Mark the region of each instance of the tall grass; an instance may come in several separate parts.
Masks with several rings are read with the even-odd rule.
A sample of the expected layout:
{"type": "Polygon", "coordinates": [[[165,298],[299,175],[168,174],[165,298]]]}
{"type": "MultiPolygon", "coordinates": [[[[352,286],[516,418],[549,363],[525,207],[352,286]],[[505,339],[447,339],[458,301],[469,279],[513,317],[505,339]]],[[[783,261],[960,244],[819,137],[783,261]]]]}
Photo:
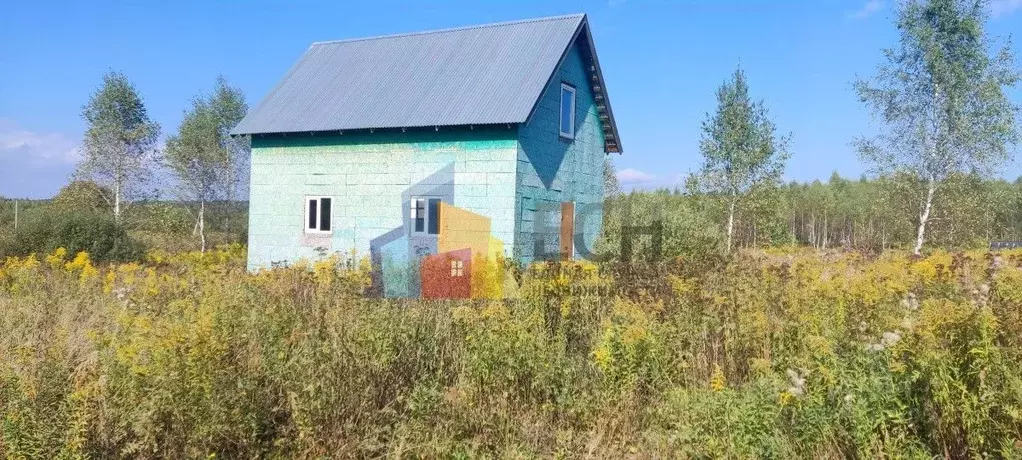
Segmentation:
{"type": "Polygon", "coordinates": [[[370,279],[365,265],[334,258],[320,263],[246,274],[240,246],[204,254],[150,255],[146,263],[96,267],[85,255],[55,254],[7,260],[0,270],[0,455],[11,458],[130,458],[542,457],[1008,457],[1020,455],[1022,392],[1022,253],[936,253],[920,260],[893,251],[871,259],[854,253],[816,253],[797,250],[746,252],[731,260],[691,265],[677,261],[649,267],[580,264],[531,266],[505,300],[423,301],[364,298],[370,279]]]}

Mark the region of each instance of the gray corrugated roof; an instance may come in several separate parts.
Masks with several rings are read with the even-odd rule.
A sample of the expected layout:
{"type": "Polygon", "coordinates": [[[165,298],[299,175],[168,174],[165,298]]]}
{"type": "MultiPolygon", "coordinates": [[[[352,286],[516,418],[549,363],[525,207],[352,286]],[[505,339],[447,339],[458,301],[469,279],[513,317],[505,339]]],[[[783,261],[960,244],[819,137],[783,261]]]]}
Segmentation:
{"type": "Polygon", "coordinates": [[[312,132],[359,129],[519,123],[526,121],[577,32],[585,25],[585,15],[580,14],[409,34],[315,43],[309,48],[283,79],[242,121],[232,132],[238,134],[312,132]]]}

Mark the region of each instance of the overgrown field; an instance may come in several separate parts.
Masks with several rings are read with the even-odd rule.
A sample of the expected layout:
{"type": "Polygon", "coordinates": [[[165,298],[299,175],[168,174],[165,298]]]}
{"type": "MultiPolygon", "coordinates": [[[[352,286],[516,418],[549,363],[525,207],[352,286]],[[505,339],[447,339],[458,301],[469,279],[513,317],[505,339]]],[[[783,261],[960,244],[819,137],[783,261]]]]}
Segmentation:
{"type": "Polygon", "coordinates": [[[362,295],[372,281],[364,266],[338,260],[248,275],[243,268],[243,248],[232,247],[205,254],[150,254],[145,263],[95,267],[87,256],[61,253],[6,260],[0,269],[0,455],[9,458],[250,458],[396,457],[859,457],[1020,457],[1022,441],[1022,252],[934,254],[919,260],[895,251],[878,256],[801,250],[745,252],[730,260],[674,261],[657,266],[536,265],[506,283],[506,300],[436,302],[371,299],[362,295]]]}

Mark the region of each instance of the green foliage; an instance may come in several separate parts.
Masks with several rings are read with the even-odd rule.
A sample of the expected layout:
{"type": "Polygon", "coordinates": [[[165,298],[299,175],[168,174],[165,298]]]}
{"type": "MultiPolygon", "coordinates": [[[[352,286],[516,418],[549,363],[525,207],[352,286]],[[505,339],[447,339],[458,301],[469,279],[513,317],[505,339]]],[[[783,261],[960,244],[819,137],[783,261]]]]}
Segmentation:
{"type": "Polygon", "coordinates": [[[115,219],[120,221],[122,209],[129,199],[143,196],[150,192],[146,187],[157,162],[158,150],[156,146],[160,130],[159,125],[151,120],[141,98],[133,84],[122,73],[110,72],[104,76],[102,84],[83,108],[82,117],[87,125],[82,151],[84,157],[76,173],[80,180],[89,180],[102,186],[98,191],[110,193],[105,200],[111,204],[115,219]]]}
{"type": "Polygon", "coordinates": [[[724,238],[719,226],[714,224],[715,215],[705,196],[688,195],[684,196],[670,194],[665,191],[648,193],[632,193],[604,201],[604,228],[602,238],[597,244],[597,252],[603,256],[618,259],[622,259],[621,249],[625,231],[631,233],[632,247],[631,260],[636,261],[650,258],[653,254],[654,239],[648,232],[657,224],[662,230],[660,258],[664,259],[685,258],[700,258],[713,254],[723,248],[724,238]]]}
{"type": "Polygon", "coordinates": [[[177,134],[167,141],[166,163],[186,190],[186,199],[201,200],[210,200],[226,190],[229,181],[238,179],[230,175],[235,167],[232,149],[234,143],[228,133],[243,117],[248,109],[240,90],[230,87],[221,76],[217,81],[214,93],[207,98],[199,97],[193,100],[191,110],[186,112],[177,134]]]}
{"type": "Polygon", "coordinates": [[[176,188],[179,198],[197,203],[196,221],[202,251],[206,246],[205,219],[207,202],[222,197],[231,200],[238,182],[238,158],[240,154],[237,142],[229,136],[229,131],[243,118],[248,108],[240,91],[228,86],[226,80],[220,77],[213,95],[207,98],[197,98],[193,101],[191,110],[186,112],[177,134],[168,139],[165,160],[180,185],[176,188]]]}
{"type": "Polygon", "coordinates": [[[621,193],[620,185],[618,180],[615,166],[611,157],[605,158],[603,171],[604,177],[604,197],[613,197],[621,193]]]}
{"type": "Polygon", "coordinates": [[[680,457],[719,458],[798,458],[791,439],[786,439],[785,434],[780,431],[783,426],[782,409],[777,403],[776,383],[771,379],[762,379],[754,382],[739,390],[727,388],[716,391],[708,389],[679,389],[669,392],[664,403],[656,412],[656,418],[663,423],[664,428],[678,434],[666,440],[667,448],[678,453],[680,457]]]}
{"type": "Polygon", "coordinates": [[[194,220],[187,207],[179,203],[152,201],[139,203],[131,212],[132,219],[138,222],[137,229],[141,231],[160,233],[178,237],[191,234],[194,227],[194,220]]]}
{"type": "Polygon", "coordinates": [[[87,251],[97,261],[117,261],[140,260],[144,252],[143,246],[130,237],[122,226],[117,224],[111,216],[97,213],[81,212],[68,212],[58,207],[48,206],[34,209],[25,215],[18,231],[0,249],[0,256],[23,256],[31,253],[44,254],[59,248],[64,248],[74,254],[81,251],[87,251]]]}
{"type": "MultiPolygon", "coordinates": [[[[757,199],[739,203],[734,232],[734,245],[740,247],[763,247],[793,245],[807,245],[818,249],[853,248],[876,251],[888,248],[912,248],[916,234],[919,181],[910,175],[902,174],[871,179],[852,180],[835,174],[827,181],[793,182],[760,193],[757,199]]],[[[658,220],[664,224],[664,253],[666,257],[684,256],[703,257],[709,251],[723,246],[723,234],[715,223],[727,219],[714,197],[696,192],[698,186],[691,177],[686,193],[671,193],[664,190],[623,195],[607,201],[604,217],[604,239],[598,247],[605,253],[617,254],[620,247],[620,233],[623,225],[647,226],[658,220]],[[627,206],[632,209],[628,225],[622,220],[627,206]]],[[[955,185],[942,188],[937,194],[944,204],[933,211],[933,217],[928,226],[928,239],[935,245],[946,248],[974,249],[985,247],[992,240],[1022,240],[1022,181],[984,179],[976,175],[954,175],[947,182],[955,185]]],[[[637,252],[647,255],[651,243],[648,236],[637,238],[637,252]]]]}
{"type": "Polygon", "coordinates": [[[651,457],[750,458],[1011,457],[1019,447],[1022,376],[1015,365],[1022,356],[1022,253],[935,253],[923,259],[895,250],[870,259],[854,253],[739,251],[732,260],[712,266],[673,261],[646,272],[644,284],[669,286],[653,295],[629,290],[633,282],[594,264],[535,264],[524,271],[517,298],[496,301],[417,301],[362,298],[371,281],[365,265],[338,258],[253,274],[245,273],[242,246],[201,253],[151,253],[146,262],[93,267],[88,258],[59,251],[44,257],[8,259],[0,268],[0,454],[9,457],[313,458],[336,457],[627,457],[640,452],[651,457]]]}
{"type": "Polygon", "coordinates": [[[1014,68],[1013,55],[1008,45],[994,54],[984,29],[989,7],[989,1],[953,0],[929,0],[924,2],[905,2],[899,7],[897,23],[901,35],[898,48],[884,51],[886,62],[880,66],[873,81],[859,80],[855,85],[859,97],[883,123],[883,131],[874,138],[862,138],[857,143],[861,155],[880,174],[906,174],[915,178],[915,214],[918,218],[915,252],[919,253],[935,203],[945,203],[938,191],[959,195],[971,190],[951,178],[968,174],[988,175],[1009,158],[1010,146],[1018,142],[1019,134],[1016,118],[1017,108],[1005,93],[1019,81],[1020,73],[1014,68]]]}
{"type": "Polygon", "coordinates": [[[108,213],[112,211],[112,207],[107,197],[111,196],[110,190],[98,184],[89,181],[75,180],[62,187],[49,204],[66,212],[83,212],[108,213]]]}
{"type": "MultiPolygon", "coordinates": [[[[759,191],[772,189],[779,181],[789,154],[787,150],[789,142],[788,138],[775,138],[775,125],[769,120],[763,102],[753,102],[749,95],[747,82],[743,70],[737,69],[731,80],[724,83],[717,91],[718,109],[703,122],[700,149],[703,159],[699,183],[702,189],[720,198],[726,209],[726,251],[731,251],[735,215],[739,202],[748,200],[759,191]]],[[[756,203],[761,206],[770,201],[756,203]]]]}

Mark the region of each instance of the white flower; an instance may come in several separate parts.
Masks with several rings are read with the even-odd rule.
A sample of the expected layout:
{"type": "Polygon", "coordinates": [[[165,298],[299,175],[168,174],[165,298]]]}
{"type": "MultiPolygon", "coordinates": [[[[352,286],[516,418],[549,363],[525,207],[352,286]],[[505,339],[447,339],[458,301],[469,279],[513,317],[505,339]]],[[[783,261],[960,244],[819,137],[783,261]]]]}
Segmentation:
{"type": "Polygon", "coordinates": [[[795,397],[802,396],[805,392],[805,378],[797,372],[791,369],[787,369],[786,374],[790,380],[791,386],[787,391],[795,397]]]}
{"type": "Polygon", "coordinates": [[[901,335],[896,331],[887,331],[882,336],[881,343],[886,346],[891,346],[897,343],[901,339],[901,335]]]}

